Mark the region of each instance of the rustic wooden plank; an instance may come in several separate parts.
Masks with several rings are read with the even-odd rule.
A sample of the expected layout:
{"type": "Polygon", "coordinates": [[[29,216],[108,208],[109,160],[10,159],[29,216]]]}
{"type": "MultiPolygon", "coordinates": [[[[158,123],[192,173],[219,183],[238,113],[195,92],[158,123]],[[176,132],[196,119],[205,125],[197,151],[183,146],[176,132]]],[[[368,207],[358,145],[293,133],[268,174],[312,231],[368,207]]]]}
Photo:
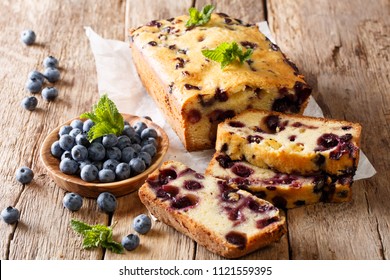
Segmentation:
{"type": "Polygon", "coordinates": [[[72,217],[91,223],[108,223],[108,215],[98,212],[95,201],[86,199],[82,210],[73,214],[62,208],[62,200],[65,192],[58,188],[46,174],[38,157],[40,144],[49,131],[68,119],[72,118],[89,109],[92,103],[98,99],[94,60],[82,26],[90,25],[101,35],[116,39],[124,39],[124,25],[125,3],[116,1],[100,2],[89,1],[41,1],[37,3],[22,1],[2,1],[0,24],[3,35],[0,39],[0,62],[2,66],[0,77],[3,82],[0,92],[2,99],[0,110],[2,114],[0,125],[4,141],[0,141],[0,153],[1,157],[0,174],[3,183],[0,189],[0,209],[14,204],[21,212],[21,220],[17,225],[11,226],[3,224],[0,229],[0,241],[1,259],[100,259],[103,255],[102,250],[85,251],[80,249],[82,239],[69,229],[69,222],[72,217]],[[38,108],[33,113],[22,109],[19,104],[28,93],[23,89],[29,72],[34,69],[43,71],[42,60],[49,55],[53,55],[60,60],[61,79],[56,85],[59,91],[59,97],[55,102],[46,103],[38,93],[38,108]],[[15,182],[14,173],[20,165],[30,166],[35,173],[34,181],[30,184],[23,186],[15,182]],[[28,27],[37,33],[37,43],[29,48],[19,41],[20,32],[28,27]]]}
{"type": "Polygon", "coordinates": [[[314,87],[314,96],[323,109],[326,116],[360,122],[363,126],[362,148],[379,172],[372,179],[354,182],[353,191],[353,202],[341,205],[319,205],[296,209],[288,212],[291,255],[292,259],[389,259],[389,239],[385,233],[389,231],[390,219],[390,208],[388,202],[390,198],[389,177],[389,159],[390,154],[389,135],[389,124],[385,114],[388,110],[390,97],[387,93],[389,87],[388,70],[389,59],[388,55],[389,41],[388,35],[389,31],[389,1],[376,1],[374,5],[369,5],[364,1],[291,1],[287,2],[268,1],[268,18],[272,30],[281,48],[298,66],[307,77],[308,82],[314,87]]]}
{"type": "Polygon", "coordinates": [[[212,1],[206,0],[195,0],[195,6],[199,9],[208,4],[212,4],[216,7],[215,11],[224,13],[234,18],[237,18],[249,23],[253,23],[265,20],[265,17],[263,1],[255,0],[210,0],[212,1]]]}
{"type": "MultiPolygon", "coordinates": [[[[195,244],[192,240],[164,224],[160,222],[154,222],[151,232],[145,235],[140,236],[140,247],[133,251],[118,255],[111,252],[106,252],[104,258],[107,259],[192,259],[194,254],[195,244]]],[[[153,1],[153,4],[146,0],[140,1],[128,0],[126,6],[126,30],[146,23],[155,19],[163,19],[185,14],[191,6],[191,1],[153,1]]],[[[148,214],[147,210],[139,200],[137,192],[133,192],[132,194],[118,198],[118,209],[113,216],[112,220],[118,222],[115,228],[115,236],[119,241],[125,236],[131,233],[135,233],[131,226],[133,219],[138,215],[142,213],[148,214]]]]}

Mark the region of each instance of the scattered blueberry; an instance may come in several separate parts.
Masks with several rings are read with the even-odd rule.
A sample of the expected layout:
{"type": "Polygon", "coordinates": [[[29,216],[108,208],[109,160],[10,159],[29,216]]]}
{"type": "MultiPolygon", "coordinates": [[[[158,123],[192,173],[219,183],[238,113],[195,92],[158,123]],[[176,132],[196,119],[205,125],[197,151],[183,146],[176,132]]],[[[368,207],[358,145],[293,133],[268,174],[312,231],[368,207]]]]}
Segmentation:
{"type": "Polygon", "coordinates": [[[129,178],[131,173],[131,170],[129,164],[122,162],[117,165],[115,171],[116,178],[119,180],[124,180],[129,178]]]}
{"type": "Polygon", "coordinates": [[[21,105],[24,109],[31,111],[33,111],[35,110],[38,103],[38,102],[37,98],[33,96],[28,96],[30,97],[26,97],[22,100],[21,105]]]}
{"type": "Polygon", "coordinates": [[[157,152],[157,151],[156,147],[152,144],[148,144],[144,146],[143,146],[141,150],[141,151],[149,153],[152,156],[150,157],[154,157],[154,156],[157,152]]]}
{"type": "Polygon", "coordinates": [[[8,207],[3,210],[2,209],[1,216],[6,224],[11,224],[15,223],[19,220],[20,214],[20,213],[18,209],[14,207],[8,206],[8,207]]]}
{"type": "Polygon", "coordinates": [[[25,87],[28,92],[32,93],[39,93],[42,89],[42,81],[39,79],[34,77],[27,80],[25,87]]]}
{"type": "Polygon", "coordinates": [[[81,179],[87,182],[91,182],[97,180],[99,171],[97,167],[95,165],[91,164],[86,164],[85,166],[81,167],[81,171],[80,173],[81,179]]]}
{"type": "Polygon", "coordinates": [[[31,182],[34,176],[34,175],[33,171],[29,168],[25,166],[18,168],[16,172],[16,177],[17,181],[23,184],[27,184],[31,182]]]}
{"type": "Polygon", "coordinates": [[[43,62],[43,66],[46,68],[50,67],[57,68],[58,68],[58,61],[55,57],[51,56],[49,56],[45,58],[43,62]]]}
{"type": "Polygon", "coordinates": [[[94,122],[92,120],[88,119],[83,123],[83,127],[82,129],[84,133],[85,133],[89,132],[90,128],[94,125],[94,122]]]}
{"type": "Polygon", "coordinates": [[[61,171],[62,172],[66,174],[71,175],[72,175],[76,173],[78,169],[78,163],[75,161],[71,159],[66,158],[62,160],[61,161],[59,166],[61,171]]]}
{"type": "Polygon", "coordinates": [[[124,248],[129,251],[131,251],[135,249],[139,246],[140,242],[138,235],[134,234],[129,234],[122,239],[121,243],[124,248]]]}
{"type": "Polygon", "coordinates": [[[58,90],[54,87],[47,87],[43,89],[41,93],[43,98],[47,101],[53,101],[57,98],[58,94],[58,90]]]}
{"type": "Polygon", "coordinates": [[[75,145],[75,141],[74,137],[71,136],[67,134],[63,135],[59,138],[59,143],[60,147],[64,150],[70,151],[73,147],[75,145]]]}
{"type": "Polygon", "coordinates": [[[61,147],[59,143],[59,141],[55,141],[51,146],[51,153],[54,157],[59,158],[61,158],[63,153],[64,153],[64,151],[61,147]]]}
{"type": "Polygon", "coordinates": [[[109,169],[104,169],[104,168],[100,170],[98,174],[99,180],[99,181],[103,183],[107,183],[114,182],[115,180],[115,172],[113,170],[109,169]]]}
{"type": "Polygon", "coordinates": [[[114,195],[108,192],[104,192],[100,194],[97,199],[97,204],[100,210],[107,213],[111,213],[115,211],[117,207],[117,201],[114,195]]]}
{"type": "Polygon", "coordinates": [[[143,160],[147,168],[148,167],[151,165],[152,159],[152,158],[149,153],[145,152],[140,152],[138,156],[139,158],[143,160]]]}
{"type": "Polygon", "coordinates": [[[35,79],[40,80],[43,85],[44,81],[44,77],[43,74],[38,71],[34,70],[35,71],[31,71],[28,75],[28,79],[35,79]]]}
{"type": "Polygon", "coordinates": [[[69,134],[70,132],[73,128],[71,126],[67,125],[63,126],[62,126],[59,131],[59,136],[61,137],[63,135],[69,134]]]}
{"type": "Polygon", "coordinates": [[[153,128],[148,128],[144,129],[141,133],[141,135],[140,135],[142,140],[150,138],[157,138],[158,136],[157,131],[153,128]]]}
{"type": "Polygon", "coordinates": [[[133,223],[133,227],[135,231],[141,234],[145,234],[150,231],[152,224],[150,217],[144,214],[140,214],[134,219],[133,223]]]}
{"type": "Polygon", "coordinates": [[[107,134],[109,135],[105,135],[102,140],[102,143],[104,147],[109,148],[113,147],[118,144],[118,137],[114,134],[107,134]]]}
{"type": "Polygon", "coordinates": [[[46,68],[43,74],[47,80],[51,83],[53,83],[57,82],[60,78],[60,73],[58,69],[53,67],[49,67],[47,68],[46,68]]]}
{"type": "Polygon", "coordinates": [[[75,145],[71,150],[72,158],[77,161],[82,161],[86,160],[88,155],[88,151],[86,147],[81,145],[75,145]]]}
{"type": "Polygon", "coordinates": [[[83,203],[83,199],[79,194],[75,193],[68,193],[64,196],[63,201],[63,206],[70,210],[71,211],[77,211],[81,208],[83,203]]]}
{"type": "Polygon", "coordinates": [[[30,45],[34,44],[36,39],[36,35],[34,31],[32,30],[26,30],[21,33],[21,40],[24,44],[29,45],[30,45]]]}
{"type": "Polygon", "coordinates": [[[143,122],[139,122],[141,121],[137,122],[133,125],[133,127],[136,133],[140,136],[143,130],[147,128],[147,125],[143,122]]]}
{"type": "Polygon", "coordinates": [[[146,170],[146,166],[143,160],[139,158],[135,158],[131,160],[129,164],[134,174],[139,174],[146,170]]]}

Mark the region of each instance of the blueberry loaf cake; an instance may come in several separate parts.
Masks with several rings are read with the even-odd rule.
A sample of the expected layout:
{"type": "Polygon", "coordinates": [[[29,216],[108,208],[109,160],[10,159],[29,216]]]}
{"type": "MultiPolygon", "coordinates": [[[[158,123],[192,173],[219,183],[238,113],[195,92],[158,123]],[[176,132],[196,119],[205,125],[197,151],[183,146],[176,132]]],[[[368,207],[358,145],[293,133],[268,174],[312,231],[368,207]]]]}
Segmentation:
{"type": "Polygon", "coordinates": [[[218,128],[216,150],[228,154],[232,160],[244,159],[256,166],[273,169],[283,173],[309,175],[319,172],[323,172],[333,175],[354,175],[357,167],[359,156],[359,147],[361,128],[360,124],[343,121],[309,117],[258,110],[247,110],[241,114],[220,124],[218,128]]]}
{"type": "Polygon", "coordinates": [[[351,200],[352,194],[351,190],[352,180],[352,175],[334,176],[329,176],[325,174],[321,174],[310,176],[304,176],[279,173],[269,169],[260,168],[242,160],[232,160],[227,154],[216,152],[206,170],[206,174],[222,179],[227,181],[228,185],[246,190],[258,197],[269,201],[277,207],[282,208],[294,208],[299,206],[308,205],[320,202],[347,202],[351,200]]]}
{"type": "Polygon", "coordinates": [[[211,176],[200,174],[178,162],[170,161],[163,163],[161,167],[150,175],[143,186],[139,190],[139,196],[142,202],[155,217],[191,238],[210,251],[227,258],[236,258],[249,253],[280,239],[285,232],[285,218],[279,215],[279,210],[267,201],[260,199],[246,191],[229,186],[225,181],[211,176]]]}
{"type": "Polygon", "coordinates": [[[131,45],[133,60],[142,82],[148,92],[154,99],[181,140],[187,150],[191,151],[214,148],[217,124],[227,118],[231,118],[245,109],[252,108],[283,112],[302,113],[307,103],[311,90],[296,67],[280,50],[278,46],[270,42],[258,29],[256,25],[246,24],[240,20],[229,17],[222,13],[213,13],[210,20],[203,26],[185,27],[189,17],[185,15],[165,20],[154,20],[143,26],[131,30],[131,45]],[[221,44],[235,42],[242,51],[253,50],[250,58],[243,63],[236,61],[222,69],[218,62],[208,59],[202,54],[202,50],[214,50],[221,44]]]}

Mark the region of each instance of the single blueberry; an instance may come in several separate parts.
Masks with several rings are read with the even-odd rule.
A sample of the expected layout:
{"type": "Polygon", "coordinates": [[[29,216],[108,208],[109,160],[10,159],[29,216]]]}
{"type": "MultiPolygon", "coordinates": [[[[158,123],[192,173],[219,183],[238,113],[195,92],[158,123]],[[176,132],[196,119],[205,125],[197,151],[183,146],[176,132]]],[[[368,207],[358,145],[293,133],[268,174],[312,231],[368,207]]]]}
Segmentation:
{"type": "Polygon", "coordinates": [[[55,141],[51,146],[51,154],[55,157],[59,159],[61,158],[63,153],[64,153],[64,151],[61,147],[59,143],[59,141],[55,141]]]}
{"type": "Polygon", "coordinates": [[[122,162],[123,163],[119,163],[116,167],[115,172],[117,180],[124,180],[129,178],[131,173],[131,170],[129,164],[122,162]]]}
{"type": "Polygon", "coordinates": [[[80,130],[81,131],[83,131],[83,127],[84,123],[82,120],[76,119],[74,120],[70,123],[70,125],[72,128],[76,128],[80,130]]]}
{"type": "Polygon", "coordinates": [[[31,71],[28,75],[28,79],[35,79],[40,80],[43,85],[44,81],[44,77],[43,74],[38,71],[35,70],[31,71]]]}
{"type": "Polygon", "coordinates": [[[134,234],[129,234],[122,239],[121,243],[124,248],[129,251],[131,251],[135,249],[139,246],[140,242],[138,235],[134,234]]]}
{"type": "Polygon", "coordinates": [[[136,122],[133,126],[134,129],[136,133],[140,136],[141,136],[142,131],[147,128],[147,126],[144,122],[138,121],[140,122],[136,122]]]}
{"type": "Polygon", "coordinates": [[[121,150],[122,150],[127,147],[130,147],[131,145],[131,141],[129,137],[124,135],[118,137],[118,142],[116,146],[121,150]]]}
{"type": "Polygon", "coordinates": [[[76,143],[76,144],[81,145],[87,147],[89,147],[90,143],[87,137],[84,133],[81,133],[77,135],[75,139],[76,143]]]}
{"type": "Polygon", "coordinates": [[[93,161],[102,161],[105,157],[106,152],[104,146],[101,144],[97,142],[93,142],[88,148],[88,157],[93,161]]]}
{"type": "Polygon", "coordinates": [[[103,169],[109,169],[115,172],[115,170],[117,166],[120,163],[117,160],[113,159],[110,159],[106,160],[103,164],[103,169]]]}
{"type": "Polygon", "coordinates": [[[115,211],[117,207],[117,201],[114,195],[108,192],[103,192],[98,196],[97,201],[98,208],[102,211],[107,213],[111,213],[115,211]]]}
{"type": "Polygon", "coordinates": [[[21,166],[23,167],[18,168],[16,172],[16,177],[17,181],[23,184],[27,184],[31,182],[34,176],[34,175],[33,171],[29,168],[25,166],[21,166]]]}
{"type": "Polygon", "coordinates": [[[122,150],[122,152],[121,161],[124,162],[129,163],[131,159],[135,158],[136,157],[136,153],[135,150],[131,147],[127,147],[122,150]]]}
{"type": "Polygon", "coordinates": [[[79,194],[75,193],[68,193],[64,196],[63,201],[63,206],[70,210],[71,211],[77,211],[81,208],[83,203],[83,199],[79,194]]]}
{"type": "Polygon", "coordinates": [[[58,68],[58,61],[55,57],[51,56],[46,57],[43,61],[43,66],[46,68],[50,67],[57,68],[58,68]]]}
{"type": "Polygon", "coordinates": [[[102,140],[102,143],[105,148],[109,148],[113,147],[118,144],[118,137],[114,134],[107,134],[109,135],[105,135],[102,140]]]}
{"type": "Polygon", "coordinates": [[[95,165],[91,164],[87,164],[81,168],[80,176],[82,180],[86,181],[87,182],[92,182],[96,180],[97,180],[99,171],[97,167],[95,165]]]}
{"type": "Polygon", "coordinates": [[[104,169],[103,167],[103,169],[99,171],[98,175],[99,179],[99,181],[103,183],[107,183],[114,182],[115,180],[115,172],[113,170],[109,169],[104,169]]]}
{"type": "Polygon", "coordinates": [[[34,77],[27,80],[25,87],[27,91],[34,94],[35,93],[39,93],[42,89],[42,81],[39,79],[34,77]]]}
{"type": "Polygon", "coordinates": [[[85,122],[84,120],[83,128],[84,129],[82,129],[84,133],[90,132],[89,131],[94,124],[94,122],[92,120],[88,119],[85,122]]]}
{"type": "Polygon", "coordinates": [[[111,148],[107,148],[106,151],[106,158],[109,159],[121,160],[122,154],[121,150],[117,147],[113,147],[111,148]]]}
{"type": "Polygon", "coordinates": [[[131,148],[132,147],[133,148],[136,153],[142,152],[141,151],[142,147],[140,146],[142,145],[136,144],[132,144],[131,148]]]}
{"type": "Polygon", "coordinates": [[[70,151],[73,147],[75,145],[75,141],[74,137],[71,136],[67,134],[60,136],[59,143],[60,147],[64,150],[70,151]]]}
{"type": "Polygon", "coordinates": [[[158,135],[157,131],[153,128],[147,128],[142,131],[141,135],[140,135],[142,140],[150,138],[155,138],[155,140],[158,136],[158,135]]]}
{"type": "Polygon", "coordinates": [[[20,213],[18,209],[14,207],[8,206],[8,207],[3,210],[2,209],[1,216],[6,223],[8,224],[12,224],[18,221],[20,217],[20,213]]]}
{"type": "Polygon", "coordinates": [[[42,91],[42,97],[47,101],[53,101],[57,98],[58,94],[58,90],[54,87],[45,87],[42,91]]]}
{"type": "Polygon", "coordinates": [[[142,141],[141,137],[139,136],[141,135],[136,134],[130,138],[130,139],[133,144],[140,144],[142,141]]]}
{"type": "Polygon", "coordinates": [[[33,111],[35,110],[38,103],[38,102],[37,98],[33,96],[28,96],[30,97],[26,97],[22,100],[21,105],[24,109],[31,111],[33,111]]]}
{"type": "Polygon", "coordinates": [[[61,156],[61,160],[63,160],[65,158],[73,159],[72,156],[71,152],[69,151],[64,151],[61,156]]]}
{"type": "Polygon", "coordinates": [[[60,72],[57,68],[51,67],[47,67],[49,68],[46,68],[43,74],[47,80],[51,83],[53,83],[57,82],[60,78],[60,72]]]}
{"type": "Polygon", "coordinates": [[[32,30],[24,30],[21,34],[21,40],[24,44],[29,45],[30,45],[34,44],[36,39],[36,35],[34,31],[32,30]]]}
{"type": "Polygon", "coordinates": [[[87,159],[88,155],[88,151],[86,147],[81,145],[75,145],[71,150],[72,158],[77,161],[83,161],[87,159]]]}
{"type": "Polygon", "coordinates": [[[66,126],[62,126],[59,131],[59,136],[61,137],[63,135],[69,134],[70,132],[73,128],[69,125],[64,125],[66,126]]]}
{"type": "Polygon", "coordinates": [[[150,157],[154,157],[157,152],[157,151],[156,147],[152,144],[148,144],[144,146],[143,146],[141,150],[141,151],[149,153],[152,156],[150,157]]]}
{"type": "Polygon", "coordinates": [[[78,170],[78,163],[74,160],[66,158],[62,160],[61,159],[60,166],[59,165],[61,172],[65,173],[66,174],[71,175],[75,174],[78,170]]]}
{"type": "Polygon", "coordinates": [[[139,158],[143,160],[147,168],[148,167],[151,165],[152,159],[152,158],[149,153],[145,152],[140,152],[138,155],[139,158]]]}
{"type": "Polygon", "coordinates": [[[139,174],[146,170],[146,166],[143,160],[139,158],[135,158],[131,160],[129,164],[131,168],[133,174],[139,174]]]}
{"type": "Polygon", "coordinates": [[[136,134],[136,133],[133,127],[129,125],[125,125],[123,130],[122,134],[128,136],[130,138],[136,134]]]}
{"type": "Polygon", "coordinates": [[[150,138],[142,140],[141,145],[142,146],[144,146],[148,144],[153,144],[157,149],[158,144],[157,140],[154,138],[150,138]]]}
{"type": "Polygon", "coordinates": [[[152,224],[150,217],[144,214],[139,214],[133,221],[133,227],[135,231],[141,234],[145,234],[150,231],[152,224]]]}
{"type": "Polygon", "coordinates": [[[89,165],[93,163],[89,160],[87,159],[83,161],[79,161],[78,163],[79,165],[79,169],[81,172],[83,168],[87,165],[89,165]]]}
{"type": "Polygon", "coordinates": [[[75,138],[77,138],[75,137],[83,132],[78,128],[73,128],[69,133],[69,135],[75,138]]]}

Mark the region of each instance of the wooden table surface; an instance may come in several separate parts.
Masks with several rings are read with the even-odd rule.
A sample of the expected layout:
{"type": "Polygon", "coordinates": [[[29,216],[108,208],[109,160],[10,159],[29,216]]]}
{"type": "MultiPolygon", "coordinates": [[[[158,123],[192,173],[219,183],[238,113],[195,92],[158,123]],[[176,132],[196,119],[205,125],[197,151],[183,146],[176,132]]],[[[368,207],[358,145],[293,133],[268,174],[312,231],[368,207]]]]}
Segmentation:
{"type": "MultiPolygon", "coordinates": [[[[94,59],[83,27],[88,25],[105,38],[128,41],[128,29],[145,23],[153,19],[167,18],[183,14],[193,5],[200,7],[211,2],[203,0],[160,0],[156,1],[138,0],[75,1],[71,0],[42,1],[2,0],[0,4],[0,84],[0,129],[2,137],[0,141],[0,210],[12,205],[21,210],[21,220],[13,226],[0,222],[0,259],[220,259],[188,238],[161,223],[156,223],[150,233],[141,237],[142,245],[135,251],[119,255],[100,249],[80,250],[81,238],[68,227],[72,217],[92,224],[118,222],[113,235],[117,240],[131,232],[132,218],[146,211],[139,201],[136,192],[118,199],[119,207],[112,218],[98,211],[95,200],[86,198],[80,212],[71,213],[61,205],[65,192],[56,186],[45,170],[39,158],[39,151],[42,141],[53,128],[89,109],[98,100],[97,81],[94,59]],[[61,67],[61,79],[56,85],[60,96],[55,102],[47,103],[38,95],[38,108],[33,112],[22,109],[19,102],[28,94],[24,88],[28,73],[34,69],[43,70],[42,61],[48,54],[58,57],[61,67]],[[15,180],[15,170],[23,165],[31,167],[35,173],[34,181],[26,186],[15,180]],[[28,27],[37,33],[37,44],[27,47],[19,41],[20,32],[28,27]]],[[[248,22],[267,20],[280,48],[296,63],[314,89],[313,94],[327,117],[343,119],[361,123],[363,127],[362,148],[377,170],[377,174],[372,178],[355,182],[353,186],[353,202],[341,204],[319,204],[286,211],[288,232],[278,243],[244,257],[250,259],[390,259],[390,143],[390,66],[390,4],[388,0],[367,1],[363,0],[339,1],[314,0],[274,1],[245,0],[241,1],[213,0],[217,10],[248,22]]]]}

